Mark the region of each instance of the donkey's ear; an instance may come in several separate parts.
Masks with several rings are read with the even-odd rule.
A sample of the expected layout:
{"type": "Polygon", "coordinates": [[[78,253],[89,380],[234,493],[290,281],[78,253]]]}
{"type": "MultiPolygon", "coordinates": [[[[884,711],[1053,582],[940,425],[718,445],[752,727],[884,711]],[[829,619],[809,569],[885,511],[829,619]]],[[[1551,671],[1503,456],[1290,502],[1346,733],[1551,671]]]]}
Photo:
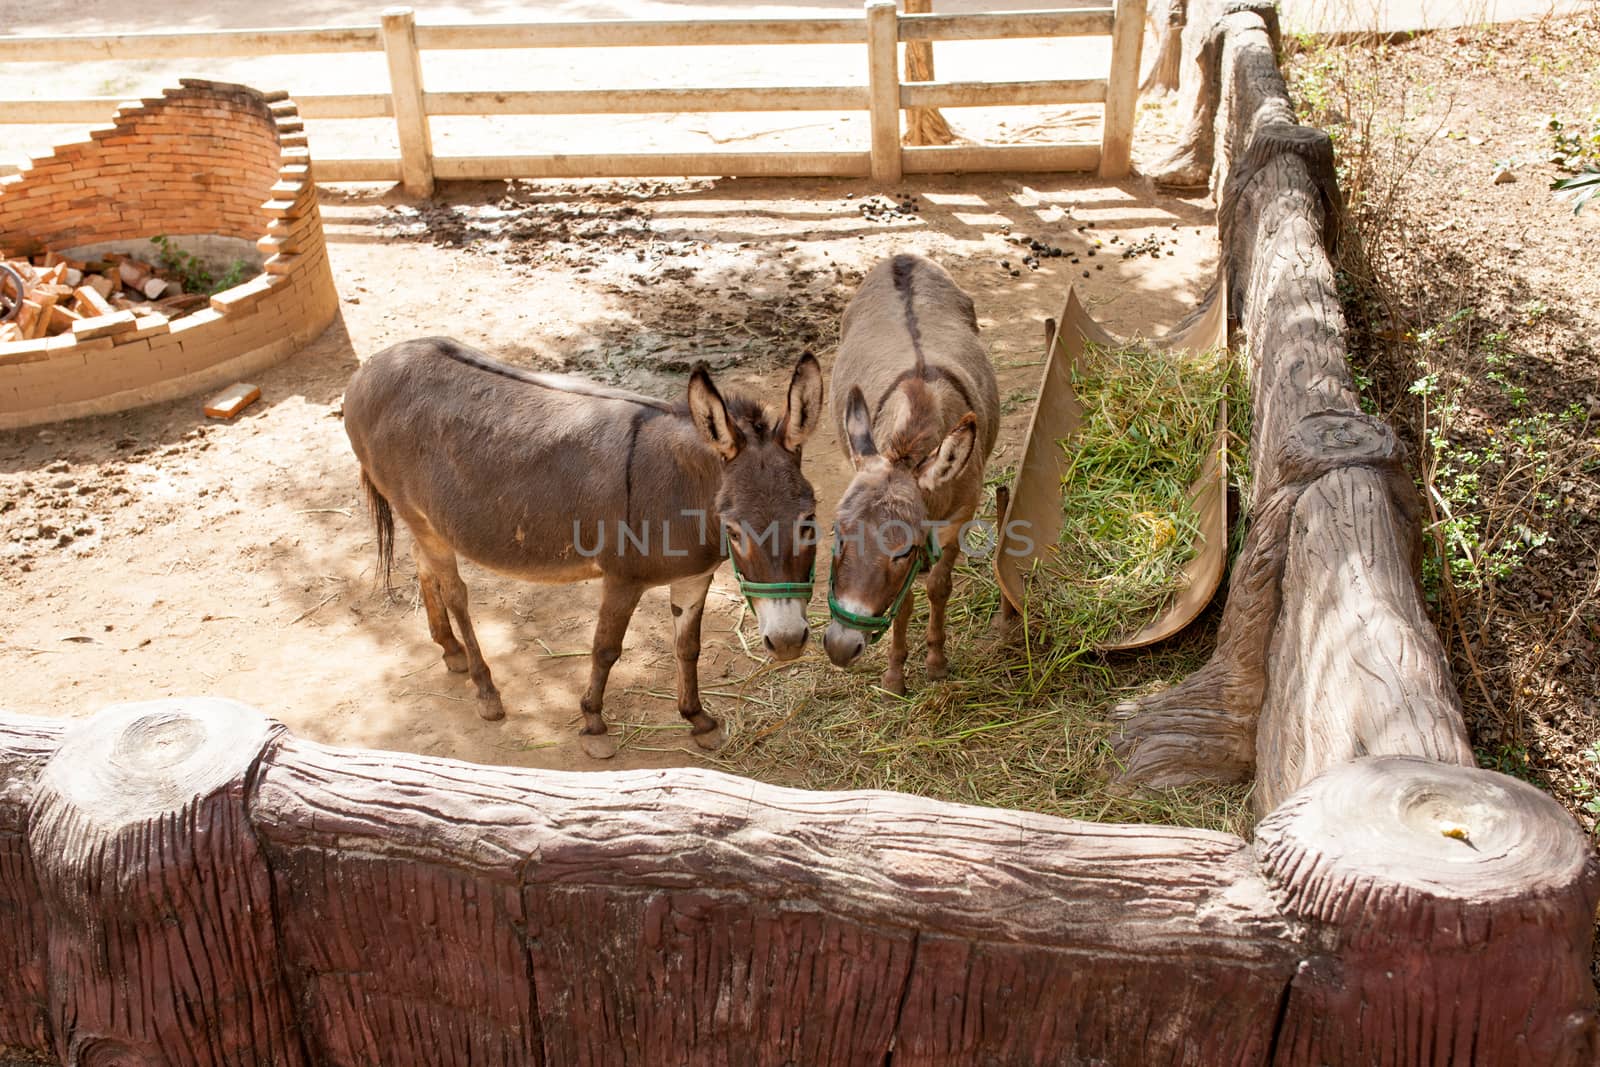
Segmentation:
{"type": "Polygon", "coordinates": [[[783,446],[791,452],[798,451],[815,429],[822,411],[823,397],[823,384],[820,364],[809,350],[801,358],[794,370],[788,390],[786,411],[781,435],[783,446]]]}
{"type": "Polygon", "coordinates": [[[689,380],[687,398],[691,418],[704,439],[726,460],[732,460],[739,452],[743,443],[741,434],[733,423],[724,400],[713,381],[705,363],[696,364],[689,380]]]}
{"type": "Polygon", "coordinates": [[[973,452],[976,441],[977,425],[975,415],[969,411],[943,440],[937,450],[921,463],[917,470],[918,485],[925,492],[931,492],[943,485],[960,472],[966,465],[973,452]]]}
{"type": "Polygon", "coordinates": [[[855,385],[849,394],[845,415],[845,430],[852,462],[859,470],[866,460],[877,455],[878,450],[872,436],[872,421],[861,387],[855,385]]]}

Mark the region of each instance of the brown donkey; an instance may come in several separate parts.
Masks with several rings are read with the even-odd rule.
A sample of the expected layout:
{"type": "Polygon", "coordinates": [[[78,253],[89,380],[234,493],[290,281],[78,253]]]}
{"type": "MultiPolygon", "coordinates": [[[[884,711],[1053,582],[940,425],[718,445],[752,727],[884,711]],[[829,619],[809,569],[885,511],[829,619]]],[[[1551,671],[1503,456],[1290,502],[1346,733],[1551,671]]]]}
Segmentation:
{"type": "Polygon", "coordinates": [[[601,711],[605,687],[635,607],[646,588],[668,584],[675,632],[678,706],[702,748],[715,749],[722,741],[721,725],[702,709],[697,677],[702,611],[714,570],[728,554],[753,605],[765,648],[779,660],[799,656],[809,635],[806,613],[816,549],[813,488],[801,473],[801,448],[821,416],[821,368],[809,352],[800,360],[789,383],[786,410],[774,413],[749,397],[721,393],[702,364],[689,378],[685,404],[677,405],[575,379],[536,374],[498,362],[448,338],[405,341],[375,355],[356,371],[345,394],[344,421],[376,519],[381,563],[386,579],[392,558],[394,514],[409,527],[430,631],[450,671],[468,672],[476,685],[482,718],[501,719],[503,706],[475,637],[456,555],[517,578],[559,584],[598,576],[604,581],[588,686],[581,700],[584,748],[598,759],[615,754],[601,711]]]}
{"type": "Polygon", "coordinates": [[[926,664],[930,680],[947,676],[944,618],[963,525],[972,519],[982,494],[984,466],[994,444],[1000,419],[996,374],[979,338],[973,302],[944,269],[922,257],[902,253],[872,268],[845,311],[831,385],[841,447],[857,471],[838,505],[829,592],[830,622],[823,641],[832,663],[846,667],[892,626],[892,641],[882,686],[903,695],[912,584],[925,568],[929,605],[926,664]]]}

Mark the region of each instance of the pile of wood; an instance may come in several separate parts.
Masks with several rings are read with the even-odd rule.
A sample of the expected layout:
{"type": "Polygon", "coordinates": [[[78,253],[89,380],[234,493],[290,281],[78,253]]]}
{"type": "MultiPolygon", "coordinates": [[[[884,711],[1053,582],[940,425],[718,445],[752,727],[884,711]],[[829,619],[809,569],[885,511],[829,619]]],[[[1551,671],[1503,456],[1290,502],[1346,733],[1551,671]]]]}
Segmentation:
{"type": "Polygon", "coordinates": [[[51,252],[31,257],[0,259],[0,282],[0,316],[8,316],[8,321],[0,322],[0,343],[40,339],[65,334],[82,339],[110,336],[141,328],[141,320],[157,315],[169,320],[208,304],[206,294],[185,292],[180,281],[169,273],[126,254],[108,253],[102,259],[86,262],[69,259],[51,252]],[[23,293],[16,292],[18,277],[22,282],[23,293]],[[10,315],[20,296],[20,310],[10,315]]]}

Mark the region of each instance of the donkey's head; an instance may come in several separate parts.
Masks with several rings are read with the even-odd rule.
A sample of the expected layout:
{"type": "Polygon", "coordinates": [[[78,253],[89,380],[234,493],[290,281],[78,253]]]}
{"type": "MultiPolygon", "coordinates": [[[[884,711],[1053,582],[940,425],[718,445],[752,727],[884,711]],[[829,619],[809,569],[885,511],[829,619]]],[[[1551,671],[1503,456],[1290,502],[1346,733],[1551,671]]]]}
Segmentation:
{"type": "Polygon", "coordinates": [[[703,364],[694,370],[688,386],[688,411],[704,439],[722,459],[722,479],[715,505],[726,552],[732,562],[742,591],[754,609],[765,649],[778,660],[791,660],[802,653],[808,637],[807,609],[815,567],[817,537],[814,490],[801,471],[801,449],[821,417],[823,392],[821,369],[814,356],[806,352],[794,369],[782,412],[731,392],[725,399],[703,364]]]}
{"type": "Polygon", "coordinates": [[[847,666],[888,628],[908,597],[917,576],[937,560],[939,551],[937,532],[928,521],[926,499],[964,469],[976,443],[977,418],[969,411],[942,439],[932,427],[911,427],[892,436],[881,452],[873,437],[872,416],[859,386],[848,396],[845,425],[850,455],[857,472],[838,504],[829,597],[831,620],[824,636],[824,646],[834,665],[847,666]]]}

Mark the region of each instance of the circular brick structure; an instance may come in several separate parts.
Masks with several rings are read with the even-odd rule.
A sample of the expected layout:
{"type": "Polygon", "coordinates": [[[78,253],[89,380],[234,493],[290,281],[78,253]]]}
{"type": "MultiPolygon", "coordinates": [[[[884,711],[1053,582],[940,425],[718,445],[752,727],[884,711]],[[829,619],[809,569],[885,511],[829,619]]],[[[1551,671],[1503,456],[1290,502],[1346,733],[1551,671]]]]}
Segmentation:
{"type": "Polygon", "coordinates": [[[149,238],[163,234],[186,247],[258,250],[262,274],[211,297],[209,306],[181,318],[143,320],[138,330],[87,340],[68,335],[0,344],[0,429],[122,410],[211,388],[279,362],[316,337],[335,317],[337,306],[302,124],[286,93],[265,94],[243,86],[184,79],[180,88],[118,109],[113,125],[92,131],[89,140],[67,144],[0,183],[0,255],[19,256],[40,252],[149,247],[149,238]]]}

